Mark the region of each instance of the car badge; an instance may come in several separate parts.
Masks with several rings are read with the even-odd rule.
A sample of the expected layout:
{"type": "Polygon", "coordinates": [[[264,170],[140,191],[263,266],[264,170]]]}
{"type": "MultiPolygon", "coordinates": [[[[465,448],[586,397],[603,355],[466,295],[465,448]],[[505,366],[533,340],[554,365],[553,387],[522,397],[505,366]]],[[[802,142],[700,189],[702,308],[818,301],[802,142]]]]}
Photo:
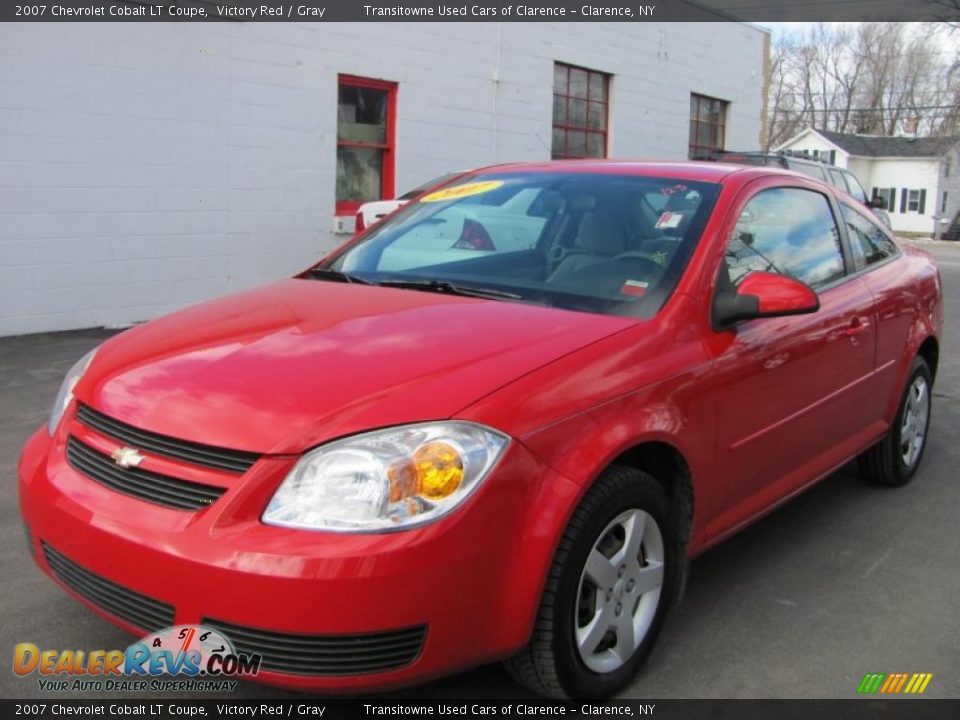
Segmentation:
{"type": "Polygon", "coordinates": [[[137,450],[127,447],[116,448],[111,454],[111,457],[119,467],[126,468],[137,467],[144,460],[144,456],[140,454],[137,450]]]}

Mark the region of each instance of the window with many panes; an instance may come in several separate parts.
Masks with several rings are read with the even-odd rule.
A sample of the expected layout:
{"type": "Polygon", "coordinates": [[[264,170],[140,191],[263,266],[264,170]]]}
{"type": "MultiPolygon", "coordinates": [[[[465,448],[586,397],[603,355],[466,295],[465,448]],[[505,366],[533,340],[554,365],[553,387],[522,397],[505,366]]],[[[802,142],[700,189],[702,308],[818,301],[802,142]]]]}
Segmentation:
{"type": "Polygon", "coordinates": [[[552,155],[553,159],[574,158],[602,158],[607,156],[609,89],[609,74],[555,62],[554,69],[552,155]]]}
{"type": "Polygon", "coordinates": [[[690,121],[688,151],[688,156],[692,158],[705,154],[724,150],[726,116],[728,103],[722,100],[701,95],[691,94],[690,99],[690,121]]]}
{"type": "Polygon", "coordinates": [[[338,81],[336,192],[336,214],[341,215],[354,214],[361,203],[393,197],[394,191],[395,119],[396,84],[352,76],[340,75],[338,81]]]}

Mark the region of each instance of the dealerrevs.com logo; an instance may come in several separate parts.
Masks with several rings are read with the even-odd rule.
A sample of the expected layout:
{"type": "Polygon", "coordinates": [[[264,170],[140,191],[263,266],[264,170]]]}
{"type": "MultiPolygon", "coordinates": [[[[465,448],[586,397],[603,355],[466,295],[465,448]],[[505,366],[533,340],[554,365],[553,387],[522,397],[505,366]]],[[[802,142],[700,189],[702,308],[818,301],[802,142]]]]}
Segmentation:
{"type": "Polygon", "coordinates": [[[51,691],[233,691],[238,683],[232,678],[256,676],[261,662],[261,655],[237,652],[229,639],[220,631],[200,625],[179,625],[152,634],[122,650],[42,650],[33,643],[19,643],[14,647],[13,672],[23,678],[36,674],[40,690],[51,691]]]}

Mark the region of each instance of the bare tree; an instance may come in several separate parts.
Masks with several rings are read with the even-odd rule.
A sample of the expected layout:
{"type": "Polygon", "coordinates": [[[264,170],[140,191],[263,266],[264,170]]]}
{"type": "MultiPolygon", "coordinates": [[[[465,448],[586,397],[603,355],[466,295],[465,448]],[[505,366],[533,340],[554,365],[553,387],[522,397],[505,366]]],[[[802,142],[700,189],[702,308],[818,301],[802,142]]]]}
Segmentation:
{"type": "Polygon", "coordinates": [[[781,144],[805,127],[845,132],[886,135],[910,132],[926,135],[950,135],[960,133],[960,54],[948,50],[952,43],[940,43],[937,33],[953,31],[943,23],[927,24],[929,31],[918,31],[918,25],[903,23],[861,23],[855,30],[839,29],[823,24],[812,25],[806,32],[782,36],[772,50],[769,83],[769,141],[771,148],[781,144]]]}

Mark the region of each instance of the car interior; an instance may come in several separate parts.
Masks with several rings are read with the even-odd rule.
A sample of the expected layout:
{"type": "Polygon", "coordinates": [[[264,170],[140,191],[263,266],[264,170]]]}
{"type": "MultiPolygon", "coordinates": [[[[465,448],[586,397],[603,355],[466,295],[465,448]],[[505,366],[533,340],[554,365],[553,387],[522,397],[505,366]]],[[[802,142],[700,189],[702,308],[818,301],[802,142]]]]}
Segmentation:
{"type": "Polygon", "coordinates": [[[411,207],[407,221],[387,226],[356,249],[361,253],[345,259],[342,269],[353,272],[401,273],[405,276],[440,278],[461,283],[516,291],[528,300],[571,307],[580,299],[595,306],[598,301],[610,304],[635,303],[647,296],[665,298],[676,281],[706,219],[716,193],[715,185],[654,178],[610,176],[564,177],[535,190],[518,182],[440,209],[427,202],[411,207]],[[465,245],[457,236],[461,227],[489,239],[481,250],[465,245]],[[502,228],[514,228],[514,234],[508,237],[502,228]]]}

